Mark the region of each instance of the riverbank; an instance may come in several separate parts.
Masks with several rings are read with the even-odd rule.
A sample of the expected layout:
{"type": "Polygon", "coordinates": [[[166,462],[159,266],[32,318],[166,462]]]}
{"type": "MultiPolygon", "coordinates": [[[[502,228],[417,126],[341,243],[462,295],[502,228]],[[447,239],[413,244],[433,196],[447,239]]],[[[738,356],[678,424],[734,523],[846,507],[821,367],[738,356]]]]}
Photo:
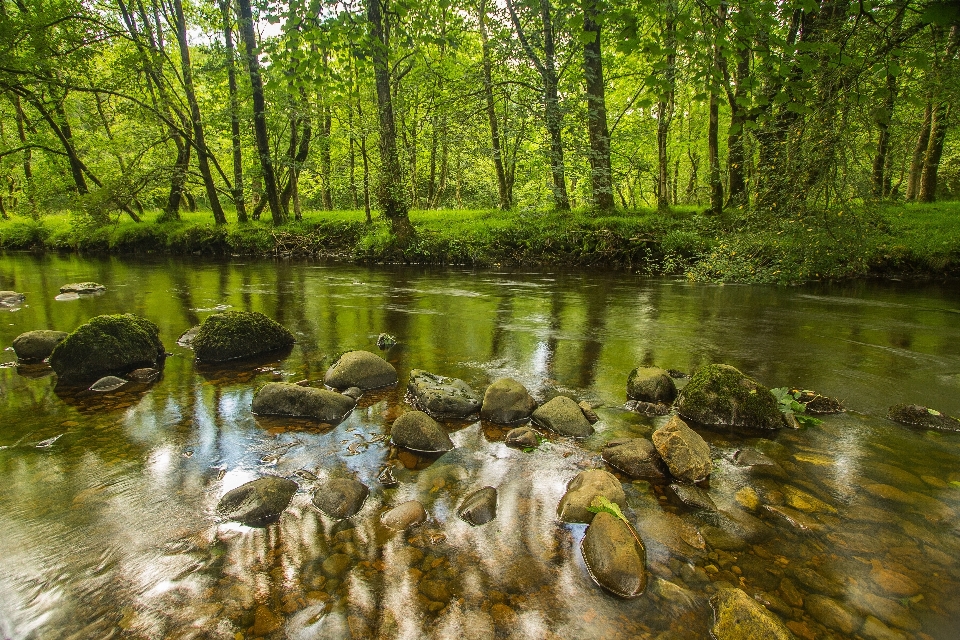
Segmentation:
{"type": "Polygon", "coordinates": [[[3,249],[122,254],[223,255],[310,257],[366,263],[392,262],[418,264],[489,266],[562,266],[614,268],[652,274],[684,274],[699,281],[781,283],[877,276],[896,277],[936,277],[960,275],[960,201],[934,204],[887,205],[844,209],[801,217],[762,221],[744,216],[705,216],[691,208],[680,208],[664,214],[649,209],[601,216],[585,212],[415,211],[410,214],[417,236],[405,247],[400,247],[382,220],[366,225],[362,211],[307,212],[302,220],[277,229],[267,221],[216,227],[207,212],[188,213],[178,222],[156,223],[152,214],[140,225],[124,217],[115,224],[98,228],[76,223],[68,214],[50,214],[36,220],[20,217],[0,221],[0,245],[3,249]]]}

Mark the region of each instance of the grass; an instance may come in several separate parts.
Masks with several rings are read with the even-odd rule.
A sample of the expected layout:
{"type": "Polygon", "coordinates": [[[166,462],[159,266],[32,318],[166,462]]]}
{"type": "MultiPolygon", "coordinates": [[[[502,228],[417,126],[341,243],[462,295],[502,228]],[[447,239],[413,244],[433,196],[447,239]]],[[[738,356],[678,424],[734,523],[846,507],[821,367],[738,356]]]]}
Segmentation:
{"type": "Polygon", "coordinates": [[[378,219],[367,225],[362,211],[306,211],[304,219],[276,228],[268,220],[217,227],[208,212],[184,213],[180,221],[157,223],[158,212],[149,213],[140,225],[122,215],[109,225],[96,227],[69,213],[50,213],[36,220],[22,216],[0,221],[0,247],[7,249],[68,251],[125,254],[151,253],[215,255],[307,256],[366,262],[395,262],[420,264],[598,266],[629,269],[649,274],[680,273],[699,281],[791,283],[812,280],[886,275],[927,277],[960,274],[960,203],[861,205],[791,217],[778,217],[732,212],[719,217],[701,215],[692,206],[665,212],[642,210],[599,215],[589,212],[458,210],[413,211],[410,217],[416,232],[409,242],[401,246],[385,221],[378,219]]]}

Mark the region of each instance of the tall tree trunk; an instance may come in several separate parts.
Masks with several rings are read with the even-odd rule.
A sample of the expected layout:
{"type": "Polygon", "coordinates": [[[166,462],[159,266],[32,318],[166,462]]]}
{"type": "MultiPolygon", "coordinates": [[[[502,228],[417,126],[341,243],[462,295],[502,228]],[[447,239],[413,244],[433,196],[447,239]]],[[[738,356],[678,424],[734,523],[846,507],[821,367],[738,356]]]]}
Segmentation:
{"type": "Polygon", "coordinates": [[[233,161],[234,181],[232,195],[236,210],[238,222],[242,223],[247,222],[247,216],[244,198],[241,135],[239,115],[238,92],[235,64],[236,57],[233,36],[230,0],[221,0],[221,8],[223,19],[223,28],[225,44],[230,102],[232,157],[233,161]]]}
{"type": "Polygon", "coordinates": [[[332,171],[331,150],[332,142],[331,138],[332,126],[332,113],[329,105],[325,105],[322,110],[321,132],[322,136],[321,153],[321,171],[323,178],[323,186],[322,193],[323,205],[326,210],[331,211],[334,209],[331,184],[332,178],[332,171]]]}
{"type": "MultiPolygon", "coordinates": [[[[23,150],[23,158],[22,165],[26,184],[24,190],[31,205],[34,204],[33,176],[32,163],[32,153],[30,148],[23,150]]],[[[15,95],[12,98],[14,104],[18,135],[20,141],[22,146],[26,146],[27,141],[26,132],[26,119],[21,104],[20,97],[15,95]]]]}
{"type": "Polygon", "coordinates": [[[929,144],[933,109],[932,102],[928,101],[926,105],[920,131],[917,142],[913,153],[905,198],[908,201],[914,201],[919,193],[926,151],[929,144]]]}
{"type": "Polygon", "coordinates": [[[349,186],[351,197],[351,208],[355,210],[359,207],[359,203],[356,181],[356,154],[355,150],[356,144],[356,138],[354,129],[353,110],[353,105],[351,101],[347,106],[349,138],[349,151],[348,155],[349,169],[349,186]]]}
{"type": "Polygon", "coordinates": [[[492,66],[490,46],[486,25],[487,11],[486,3],[481,1],[480,12],[480,29],[482,48],[483,87],[486,109],[490,131],[493,160],[497,177],[499,204],[500,210],[509,210],[512,205],[512,198],[507,183],[502,154],[499,128],[492,86],[492,66]]]}
{"type": "Polygon", "coordinates": [[[709,104],[708,147],[711,196],[711,212],[716,215],[722,214],[723,202],[723,184],[720,172],[718,132],[719,116],[718,97],[715,90],[711,88],[709,104]]]}
{"type": "Polygon", "coordinates": [[[657,203],[658,209],[667,209],[670,205],[669,180],[669,162],[667,146],[670,126],[675,108],[676,58],[676,17],[677,7],[674,0],[667,0],[664,33],[664,38],[667,51],[665,75],[665,88],[658,102],[657,142],[658,156],[657,203]]]}
{"type": "Polygon", "coordinates": [[[598,13],[598,0],[584,0],[584,32],[593,33],[593,38],[584,44],[584,74],[586,87],[588,127],[593,203],[599,210],[610,210],[615,207],[612,183],[610,149],[610,136],[607,124],[601,45],[601,26],[597,23],[598,13]]]}
{"type": "Polygon", "coordinates": [[[923,170],[918,197],[919,202],[934,202],[936,198],[936,193],[938,178],[938,171],[949,121],[951,106],[945,102],[940,102],[934,105],[932,113],[929,140],[923,163],[923,170]]]}
{"type": "Polygon", "coordinates": [[[40,106],[38,102],[34,102],[34,105],[48,123],[61,142],[67,154],[71,172],[78,193],[82,195],[89,192],[84,173],[84,167],[78,156],[74,145],[71,127],[62,103],[58,103],[55,108],[59,123],[55,122],[48,112],[40,106]]]}
{"type": "Polygon", "coordinates": [[[883,198],[889,192],[889,176],[887,172],[889,164],[890,148],[890,125],[893,118],[897,85],[895,76],[887,75],[887,94],[884,99],[882,108],[876,120],[878,131],[878,142],[873,164],[872,180],[873,184],[873,196],[878,199],[883,198]]]}

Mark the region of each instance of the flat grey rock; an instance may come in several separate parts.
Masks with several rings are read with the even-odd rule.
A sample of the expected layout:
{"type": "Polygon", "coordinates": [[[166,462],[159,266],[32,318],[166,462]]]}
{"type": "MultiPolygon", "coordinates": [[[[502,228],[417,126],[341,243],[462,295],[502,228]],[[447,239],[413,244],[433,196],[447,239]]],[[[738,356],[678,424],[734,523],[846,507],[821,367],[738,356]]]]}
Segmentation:
{"type": "Polygon", "coordinates": [[[419,369],[415,369],[411,371],[407,389],[417,407],[426,413],[436,418],[464,418],[477,414],[481,406],[481,398],[473,389],[462,380],[436,375],[419,369]]]}
{"type": "Polygon", "coordinates": [[[273,476],[266,476],[240,486],[226,493],[218,503],[217,510],[221,517],[254,527],[262,527],[276,521],[289,504],[299,485],[290,480],[273,476]]]}
{"type": "Polygon", "coordinates": [[[326,389],[300,386],[296,384],[275,382],[266,384],[254,396],[252,410],[254,414],[312,418],[326,423],[337,424],[355,407],[355,399],[326,389]]]}

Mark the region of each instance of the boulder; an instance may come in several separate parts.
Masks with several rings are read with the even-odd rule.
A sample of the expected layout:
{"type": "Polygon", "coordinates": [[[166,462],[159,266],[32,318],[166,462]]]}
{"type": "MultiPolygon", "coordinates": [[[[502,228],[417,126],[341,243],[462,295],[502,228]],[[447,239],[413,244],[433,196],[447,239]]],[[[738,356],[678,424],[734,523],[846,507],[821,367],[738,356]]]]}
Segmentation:
{"type": "Polygon", "coordinates": [[[529,427],[524,426],[513,429],[506,434],[504,442],[507,446],[524,449],[539,447],[539,438],[537,432],[529,427]]]}
{"type": "Polygon", "coordinates": [[[618,470],[629,476],[636,478],[650,478],[659,479],[667,476],[667,468],[652,443],[645,438],[631,438],[610,441],[604,447],[602,454],[603,460],[618,470]]]}
{"type": "Polygon", "coordinates": [[[653,403],[661,403],[670,404],[677,398],[677,389],[673,379],[667,371],[657,367],[639,367],[630,372],[627,383],[627,395],[629,399],[653,403]]]}
{"type": "Polygon", "coordinates": [[[531,416],[534,423],[544,428],[549,429],[562,435],[574,437],[587,437],[593,434],[594,430],[578,404],[572,399],[562,396],[557,396],[535,410],[531,416]]]}
{"type": "Polygon", "coordinates": [[[581,552],[586,566],[593,580],[602,587],[621,597],[630,598],[640,595],[645,590],[647,579],[645,565],[645,548],[640,540],[623,520],[607,512],[599,512],[587,529],[581,544],[581,552]]]}
{"type": "Polygon", "coordinates": [[[14,339],[12,345],[18,360],[26,363],[39,362],[50,356],[54,348],[68,336],[67,332],[48,330],[36,330],[23,333],[14,339]]]}
{"type": "Polygon", "coordinates": [[[610,473],[601,469],[582,470],[567,486],[567,491],[559,502],[557,511],[559,519],[564,522],[573,523],[590,523],[596,515],[588,509],[596,497],[601,496],[623,508],[626,504],[626,497],[620,481],[610,473]]]}
{"type": "Polygon", "coordinates": [[[416,406],[426,413],[436,418],[465,418],[475,414],[480,410],[481,398],[463,380],[435,375],[419,369],[413,369],[410,374],[407,390],[412,397],[416,406]]]}
{"type": "Polygon", "coordinates": [[[687,426],[687,424],[677,416],[673,416],[666,424],[654,432],[651,440],[673,476],[683,481],[694,483],[699,482],[707,478],[712,470],[712,464],[709,447],[702,437],[687,426]]]}
{"type": "Polygon", "coordinates": [[[497,489],[488,486],[480,489],[468,495],[463,501],[457,511],[458,517],[473,526],[486,524],[496,517],[497,499],[497,489]]]}
{"type": "Polygon", "coordinates": [[[920,405],[911,405],[899,404],[889,408],[888,418],[902,424],[928,429],[932,429],[948,431],[960,431],[960,420],[943,414],[936,410],[920,405]]]}
{"type": "Polygon", "coordinates": [[[225,311],[208,316],[201,324],[191,344],[198,362],[203,363],[217,363],[246,358],[290,347],[294,344],[294,336],[285,328],[260,312],[240,311],[225,311]]]}
{"type": "Polygon", "coordinates": [[[395,445],[419,452],[428,453],[435,453],[449,451],[455,447],[446,430],[428,415],[419,411],[409,411],[400,416],[393,424],[391,431],[391,440],[395,445]]]}
{"type": "Polygon", "coordinates": [[[312,502],[322,513],[335,520],[341,520],[351,517],[360,511],[369,493],[369,489],[363,484],[353,478],[336,478],[330,480],[318,487],[314,494],[312,502]]]}
{"type": "Polygon", "coordinates": [[[165,350],[160,340],[158,327],[147,319],[131,314],[97,316],[78,328],[57,344],[50,356],[49,362],[61,381],[67,384],[79,384],[93,381],[105,375],[122,374],[140,367],[153,367],[164,358],[165,350]]]}
{"type": "Polygon", "coordinates": [[[693,485],[677,484],[671,484],[670,488],[681,502],[689,506],[714,512],[718,510],[715,503],[707,491],[693,485]]]}
{"type": "Polygon", "coordinates": [[[391,364],[371,352],[361,351],[351,351],[345,353],[330,367],[326,373],[324,381],[326,385],[336,389],[347,389],[351,387],[356,387],[362,390],[373,389],[396,384],[398,380],[397,372],[391,364]]]}
{"type": "Polygon", "coordinates": [[[524,386],[515,380],[505,378],[496,381],[487,388],[484,395],[480,415],[481,419],[498,424],[508,424],[528,419],[538,405],[524,386]]]}
{"type": "Polygon", "coordinates": [[[711,630],[715,640],[794,640],[794,636],[776,615],[769,611],[740,588],[722,588],[710,598],[715,616],[715,622],[711,630]]]}
{"type": "Polygon", "coordinates": [[[422,523],[427,520],[427,514],[423,506],[419,501],[412,500],[403,503],[383,513],[380,519],[381,524],[393,530],[403,530],[422,523]]]}
{"type": "Polygon", "coordinates": [[[104,285],[94,282],[81,282],[75,283],[66,284],[60,287],[60,293],[92,294],[102,292],[107,289],[104,285]]]}
{"type": "Polygon", "coordinates": [[[768,389],[732,366],[720,364],[703,366],[696,371],[678,398],[676,406],[680,415],[692,421],[707,425],[722,425],[753,428],[774,429],[786,426],[776,399],[768,389]]]}
{"type": "Polygon", "coordinates": [[[355,407],[355,400],[345,395],[324,389],[300,386],[293,383],[272,382],[265,385],[254,396],[251,409],[255,415],[271,415],[312,418],[331,424],[339,423],[355,407]]]}
{"type": "Polygon", "coordinates": [[[218,503],[217,510],[221,517],[254,527],[262,527],[276,521],[289,504],[299,485],[291,480],[273,476],[266,476],[242,485],[226,493],[218,503]]]}

